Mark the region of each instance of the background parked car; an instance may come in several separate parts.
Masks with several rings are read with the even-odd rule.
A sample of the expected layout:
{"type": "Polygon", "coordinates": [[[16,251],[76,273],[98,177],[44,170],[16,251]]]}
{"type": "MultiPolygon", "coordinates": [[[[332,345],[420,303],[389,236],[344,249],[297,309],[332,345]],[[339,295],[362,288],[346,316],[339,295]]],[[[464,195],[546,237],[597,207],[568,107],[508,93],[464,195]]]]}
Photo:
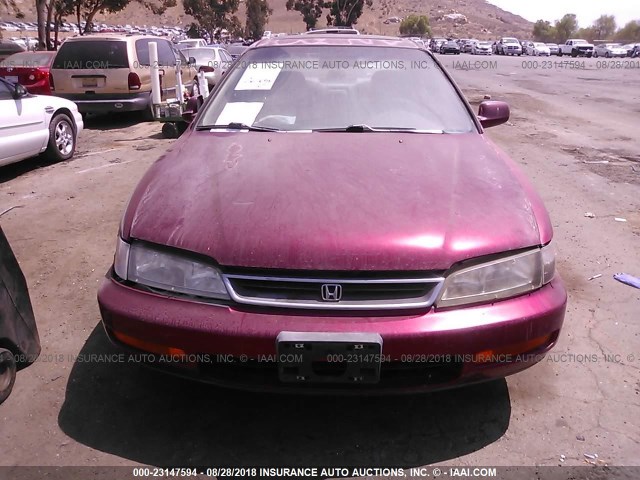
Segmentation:
{"type": "Polygon", "coordinates": [[[525,54],[535,56],[550,56],[551,54],[550,48],[546,44],[539,42],[528,42],[526,46],[525,54]]]}
{"type": "Polygon", "coordinates": [[[501,55],[515,55],[522,56],[522,48],[519,42],[516,38],[510,37],[502,37],[496,44],[496,54],[501,55]]]}
{"type": "Polygon", "coordinates": [[[548,43],[545,45],[549,48],[550,52],[550,55],[557,55],[559,51],[559,47],[558,44],[552,43],[548,43]]]}
{"type": "Polygon", "coordinates": [[[15,383],[17,370],[27,366],[35,361],[40,354],[41,348],[36,324],[25,278],[4,233],[0,226],[0,405],[10,396],[15,383]]]}
{"type": "Polygon", "coordinates": [[[608,58],[617,57],[627,57],[627,50],[621,45],[617,43],[607,43],[605,44],[601,44],[594,47],[593,54],[594,57],[604,57],[608,58]]]}
{"type": "Polygon", "coordinates": [[[0,63],[0,76],[14,83],[19,83],[25,87],[29,93],[36,94],[47,95],[51,95],[50,82],[50,68],[56,52],[42,51],[40,52],[22,52],[12,55],[0,63]]]}
{"type": "Polygon", "coordinates": [[[241,43],[234,43],[236,44],[231,44],[226,47],[227,52],[231,55],[232,59],[235,60],[247,50],[248,46],[246,46],[241,43]]]}
{"type": "Polygon", "coordinates": [[[103,113],[123,111],[141,111],[148,120],[153,119],[151,96],[151,80],[149,54],[149,42],[157,42],[159,62],[161,69],[162,96],[166,98],[177,98],[176,87],[177,80],[175,70],[177,60],[181,60],[181,68],[184,87],[192,94],[200,93],[196,79],[197,71],[180,52],[174,49],[172,43],[166,38],[136,35],[126,36],[115,36],[108,33],[69,38],[60,48],[51,67],[54,94],[73,101],[77,104],[81,113],[103,113]]]}
{"type": "Polygon", "coordinates": [[[192,64],[199,72],[203,72],[209,86],[209,89],[212,90],[222,78],[223,75],[232,64],[233,60],[231,56],[224,48],[219,46],[215,47],[188,48],[180,51],[188,60],[195,60],[192,64]]]}
{"type": "Polygon", "coordinates": [[[447,41],[447,38],[435,37],[430,40],[429,45],[431,51],[433,52],[437,52],[439,53],[441,45],[447,41]]]}
{"type": "Polygon", "coordinates": [[[53,161],[67,160],[72,157],[75,151],[77,135],[83,128],[83,121],[77,107],[73,102],[53,96],[32,95],[21,85],[0,78],[0,129],[3,133],[0,137],[0,166],[16,162],[43,153],[53,161]]]}
{"type": "Polygon", "coordinates": [[[640,43],[630,43],[632,44],[627,44],[622,46],[623,50],[624,48],[627,54],[627,57],[633,57],[634,47],[636,50],[640,48],[640,43]]]}
{"type": "Polygon", "coordinates": [[[531,41],[521,41],[520,44],[521,44],[522,52],[525,55],[529,55],[528,50],[528,48],[533,49],[533,42],[531,41]]]}
{"type": "Polygon", "coordinates": [[[461,51],[464,53],[471,53],[474,45],[479,41],[475,39],[471,39],[464,42],[462,46],[461,51]]]}
{"type": "Polygon", "coordinates": [[[461,52],[458,43],[452,40],[449,40],[445,42],[440,46],[440,53],[443,54],[450,54],[448,53],[459,55],[461,52]]]}
{"type": "Polygon", "coordinates": [[[13,54],[26,51],[26,48],[20,46],[15,43],[10,41],[6,42],[2,41],[4,42],[0,42],[0,62],[13,54]]]}
{"type": "Polygon", "coordinates": [[[476,41],[472,46],[471,54],[476,55],[492,55],[492,43],[488,41],[476,41]]]}
{"type": "Polygon", "coordinates": [[[204,47],[208,46],[208,44],[206,40],[202,39],[185,39],[187,40],[182,40],[177,43],[177,47],[181,50],[187,48],[193,48],[204,47]]]}

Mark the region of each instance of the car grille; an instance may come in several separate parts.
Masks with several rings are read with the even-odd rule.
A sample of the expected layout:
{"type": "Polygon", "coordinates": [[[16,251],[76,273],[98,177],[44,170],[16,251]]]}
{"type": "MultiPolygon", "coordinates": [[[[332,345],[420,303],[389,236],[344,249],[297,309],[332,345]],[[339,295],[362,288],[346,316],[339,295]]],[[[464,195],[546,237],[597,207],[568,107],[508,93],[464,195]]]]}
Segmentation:
{"type": "Polygon", "coordinates": [[[393,309],[415,309],[429,307],[433,304],[442,286],[443,278],[437,275],[410,276],[395,278],[388,278],[372,276],[365,278],[355,278],[349,275],[333,275],[320,278],[310,278],[306,276],[282,276],[231,274],[224,274],[224,280],[230,295],[235,302],[243,304],[275,307],[296,308],[364,310],[393,309]]]}

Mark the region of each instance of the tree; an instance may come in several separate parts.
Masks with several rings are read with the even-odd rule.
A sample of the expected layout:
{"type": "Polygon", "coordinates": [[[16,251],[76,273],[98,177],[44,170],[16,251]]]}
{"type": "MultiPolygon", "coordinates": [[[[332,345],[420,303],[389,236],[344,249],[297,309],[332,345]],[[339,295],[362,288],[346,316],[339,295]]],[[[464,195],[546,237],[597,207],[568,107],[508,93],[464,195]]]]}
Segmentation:
{"type": "Polygon", "coordinates": [[[539,42],[550,43],[556,41],[557,33],[555,27],[548,21],[542,20],[538,20],[534,25],[532,33],[534,40],[539,42]]]}
{"type": "Polygon", "coordinates": [[[325,6],[324,0],[287,0],[286,7],[288,11],[293,10],[300,12],[306,25],[307,30],[310,30],[316,27],[318,20],[322,14],[322,11],[325,6]]]}
{"type": "Polygon", "coordinates": [[[575,14],[565,14],[562,19],[555,22],[555,29],[557,34],[556,39],[559,43],[565,43],[567,39],[572,38],[578,29],[577,19],[575,14]]]}
{"type": "Polygon", "coordinates": [[[582,28],[578,29],[575,35],[577,38],[584,39],[590,42],[597,38],[597,33],[594,27],[592,26],[593,27],[582,28]]]}
{"type": "Polygon", "coordinates": [[[202,29],[208,32],[211,38],[215,38],[219,40],[223,29],[227,30],[233,34],[239,33],[242,29],[240,22],[234,14],[238,11],[239,0],[183,0],[185,13],[194,17],[202,29]]]}
{"type": "Polygon", "coordinates": [[[592,27],[596,35],[596,39],[610,39],[615,33],[617,29],[617,26],[614,15],[602,15],[595,21],[592,27]]]}
{"type": "Polygon", "coordinates": [[[350,27],[356,24],[363,11],[365,5],[370,7],[373,3],[373,0],[334,0],[330,2],[325,2],[325,7],[329,8],[330,12],[327,16],[327,24],[335,26],[346,26],[350,27]]]}
{"type": "Polygon", "coordinates": [[[621,29],[616,33],[615,37],[616,41],[623,42],[640,42],[640,20],[635,20],[629,22],[621,29]]]}
{"type": "Polygon", "coordinates": [[[269,7],[267,0],[246,0],[246,21],[244,37],[256,40],[262,38],[268,18],[274,11],[269,7]]]}
{"type": "Polygon", "coordinates": [[[415,36],[423,36],[431,34],[431,30],[429,24],[429,18],[425,15],[419,15],[412,14],[405,18],[401,23],[399,28],[400,34],[404,35],[415,36]]]}

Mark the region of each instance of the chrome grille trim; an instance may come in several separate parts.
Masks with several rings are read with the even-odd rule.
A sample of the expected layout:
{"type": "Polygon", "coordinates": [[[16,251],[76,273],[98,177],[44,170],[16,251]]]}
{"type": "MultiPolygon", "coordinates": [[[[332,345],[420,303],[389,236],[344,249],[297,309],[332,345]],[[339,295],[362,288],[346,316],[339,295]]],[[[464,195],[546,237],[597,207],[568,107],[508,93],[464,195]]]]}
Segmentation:
{"type": "Polygon", "coordinates": [[[288,308],[334,310],[387,310],[410,309],[421,309],[430,307],[436,300],[443,285],[444,278],[439,276],[414,278],[327,278],[268,276],[261,275],[223,274],[223,281],[233,301],[242,304],[278,308],[288,308]],[[319,292],[323,284],[354,285],[382,285],[423,284],[427,292],[424,296],[399,299],[389,299],[354,301],[344,300],[333,302],[260,297],[241,295],[233,285],[233,280],[244,280],[256,282],[264,282],[265,286],[270,282],[276,282],[307,283],[316,284],[319,292]]]}

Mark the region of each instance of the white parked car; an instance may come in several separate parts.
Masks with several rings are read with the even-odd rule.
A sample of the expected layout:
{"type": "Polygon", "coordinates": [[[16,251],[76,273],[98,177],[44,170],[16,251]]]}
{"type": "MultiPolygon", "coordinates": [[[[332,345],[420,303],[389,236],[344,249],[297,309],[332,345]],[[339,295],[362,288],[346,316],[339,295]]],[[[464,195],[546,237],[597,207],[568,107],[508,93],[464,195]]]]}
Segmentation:
{"type": "Polygon", "coordinates": [[[608,58],[617,57],[627,57],[627,50],[621,45],[617,43],[608,43],[606,44],[602,44],[595,46],[593,56],[597,58],[598,57],[604,57],[608,58]]]}
{"type": "Polygon", "coordinates": [[[558,44],[554,43],[548,43],[545,45],[549,48],[551,56],[552,55],[557,55],[559,52],[559,48],[558,44]]]}
{"type": "Polygon", "coordinates": [[[222,78],[233,62],[233,59],[226,49],[220,46],[212,47],[188,48],[181,50],[183,55],[192,62],[192,64],[199,72],[203,72],[208,84],[210,90],[212,90],[222,78]]]}
{"type": "Polygon", "coordinates": [[[204,47],[208,46],[207,41],[201,38],[199,39],[190,39],[182,40],[178,42],[177,46],[179,49],[204,47]]]}
{"type": "Polygon", "coordinates": [[[0,156],[0,166],[16,162],[43,153],[52,161],[61,161],[70,159],[75,151],[77,136],[84,126],[82,118],[75,103],[55,96],[30,95],[22,85],[10,82],[3,78],[0,78],[0,156]]]}
{"type": "Polygon", "coordinates": [[[471,48],[471,54],[476,55],[492,55],[492,42],[486,41],[476,41],[471,48]]]}
{"type": "Polygon", "coordinates": [[[539,42],[528,42],[526,46],[526,55],[539,56],[550,56],[551,52],[550,48],[546,44],[539,42]]]}

